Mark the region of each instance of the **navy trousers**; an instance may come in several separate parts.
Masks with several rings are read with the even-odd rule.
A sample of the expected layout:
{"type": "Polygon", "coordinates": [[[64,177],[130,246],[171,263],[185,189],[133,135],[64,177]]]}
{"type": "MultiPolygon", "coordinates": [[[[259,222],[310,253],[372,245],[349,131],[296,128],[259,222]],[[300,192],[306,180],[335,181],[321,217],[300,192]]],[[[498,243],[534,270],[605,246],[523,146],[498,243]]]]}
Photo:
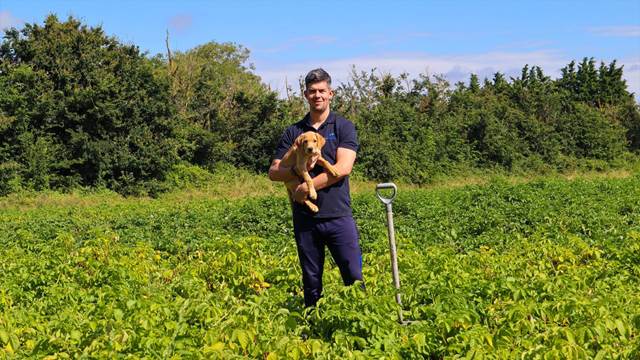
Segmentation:
{"type": "Polygon", "coordinates": [[[322,294],[322,280],[326,245],[338,267],[345,285],[351,285],[357,280],[362,280],[362,257],[359,242],[359,236],[354,219],[350,216],[326,219],[302,218],[294,218],[294,230],[298,254],[302,270],[305,307],[314,306],[322,294]]]}

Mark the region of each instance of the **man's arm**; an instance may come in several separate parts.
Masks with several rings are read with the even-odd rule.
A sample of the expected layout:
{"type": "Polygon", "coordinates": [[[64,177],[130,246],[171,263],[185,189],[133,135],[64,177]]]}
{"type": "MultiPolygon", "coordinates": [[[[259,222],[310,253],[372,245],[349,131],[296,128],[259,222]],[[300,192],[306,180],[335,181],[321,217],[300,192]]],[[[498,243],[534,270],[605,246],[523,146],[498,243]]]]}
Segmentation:
{"type": "MultiPolygon", "coordinates": [[[[356,157],[356,152],[350,149],[339,147],[336,154],[336,162],[334,165],[340,175],[341,176],[335,177],[329,174],[325,171],[313,178],[313,183],[316,190],[322,189],[332,185],[348,175],[352,172],[353,167],[356,157]]],[[[295,200],[299,202],[305,199],[308,194],[308,187],[303,181],[297,188],[294,196],[295,200]]]]}
{"type": "Polygon", "coordinates": [[[268,175],[270,180],[275,181],[280,181],[287,182],[296,179],[300,178],[293,172],[291,167],[281,166],[281,159],[274,159],[269,169],[268,175]]]}
{"type": "Polygon", "coordinates": [[[291,127],[284,131],[276,148],[274,154],[274,159],[271,164],[268,173],[269,180],[276,181],[287,182],[298,178],[298,175],[293,172],[292,167],[281,165],[282,160],[290,150],[295,140],[292,132],[291,127]]]}

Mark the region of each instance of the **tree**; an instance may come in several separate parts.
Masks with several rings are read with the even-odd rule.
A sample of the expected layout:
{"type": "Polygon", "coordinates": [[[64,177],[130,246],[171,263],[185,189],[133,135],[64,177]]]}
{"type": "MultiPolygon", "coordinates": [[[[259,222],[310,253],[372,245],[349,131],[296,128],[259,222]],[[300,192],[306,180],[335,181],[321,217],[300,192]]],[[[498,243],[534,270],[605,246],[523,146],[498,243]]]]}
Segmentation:
{"type": "Polygon", "coordinates": [[[61,23],[55,15],[49,15],[43,25],[28,24],[20,31],[14,29],[8,30],[0,48],[0,115],[13,121],[3,129],[1,160],[17,159],[21,166],[21,173],[35,188],[62,187],[77,185],[94,186],[105,186],[124,193],[151,192],[177,158],[172,136],[172,111],[167,82],[154,76],[153,65],[134,45],[122,45],[117,39],[105,35],[101,27],[88,27],[72,17],[61,23]],[[36,171],[32,161],[37,161],[36,171]]]}
{"type": "Polygon", "coordinates": [[[172,57],[171,63],[167,62],[172,98],[176,107],[179,120],[183,129],[185,148],[190,149],[183,154],[188,161],[212,168],[219,162],[227,162],[240,167],[245,167],[255,171],[265,171],[269,165],[270,158],[286,122],[290,120],[287,112],[288,108],[277,98],[277,94],[262,84],[260,77],[254,74],[252,65],[246,65],[249,57],[249,50],[237,44],[210,42],[185,52],[176,52],[172,57]]]}

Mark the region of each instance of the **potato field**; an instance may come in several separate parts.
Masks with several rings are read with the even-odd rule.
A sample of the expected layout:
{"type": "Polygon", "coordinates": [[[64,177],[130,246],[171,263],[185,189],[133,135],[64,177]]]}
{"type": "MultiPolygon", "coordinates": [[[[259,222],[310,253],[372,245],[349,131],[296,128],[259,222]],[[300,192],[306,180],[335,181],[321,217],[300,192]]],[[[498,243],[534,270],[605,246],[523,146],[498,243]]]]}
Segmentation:
{"type": "Polygon", "coordinates": [[[288,200],[284,197],[255,197],[233,200],[132,198],[65,205],[0,207],[0,359],[126,358],[189,359],[200,358],[313,359],[378,358],[402,359],[445,358],[557,358],[640,359],[640,174],[620,178],[567,180],[548,178],[517,184],[499,180],[456,188],[408,189],[401,187],[393,205],[405,318],[417,321],[409,326],[398,325],[383,206],[370,190],[353,195],[354,214],[361,234],[366,289],[343,286],[337,268],[331,261],[326,262],[324,295],[316,309],[303,309],[300,271],[294,242],[288,200]]]}

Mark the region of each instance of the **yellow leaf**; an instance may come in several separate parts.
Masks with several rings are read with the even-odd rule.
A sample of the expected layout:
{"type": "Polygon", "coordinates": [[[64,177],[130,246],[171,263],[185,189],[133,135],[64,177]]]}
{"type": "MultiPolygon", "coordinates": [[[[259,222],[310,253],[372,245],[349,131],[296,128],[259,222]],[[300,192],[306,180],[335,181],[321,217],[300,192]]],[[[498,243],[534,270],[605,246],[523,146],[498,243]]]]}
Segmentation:
{"type": "Polygon", "coordinates": [[[10,342],[8,342],[4,348],[4,349],[7,353],[12,354],[14,353],[14,351],[13,347],[12,347],[10,342]]]}
{"type": "Polygon", "coordinates": [[[209,352],[218,352],[223,350],[225,346],[225,344],[221,342],[217,342],[212,345],[206,346],[205,345],[204,352],[208,353],[209,352]]]}
{"type": "Polygon", "coordinates": [[[488,344],[492,347],[493,347],[493,336],[490,334],[485,334],[485,338],[488,344]]]}
{"type": "Polygon", "coordinates": [[[32,350],[35,347],[36,343],[34,340],[30,339],[25,342],[25,346],[28,350],[32,350]]]}

